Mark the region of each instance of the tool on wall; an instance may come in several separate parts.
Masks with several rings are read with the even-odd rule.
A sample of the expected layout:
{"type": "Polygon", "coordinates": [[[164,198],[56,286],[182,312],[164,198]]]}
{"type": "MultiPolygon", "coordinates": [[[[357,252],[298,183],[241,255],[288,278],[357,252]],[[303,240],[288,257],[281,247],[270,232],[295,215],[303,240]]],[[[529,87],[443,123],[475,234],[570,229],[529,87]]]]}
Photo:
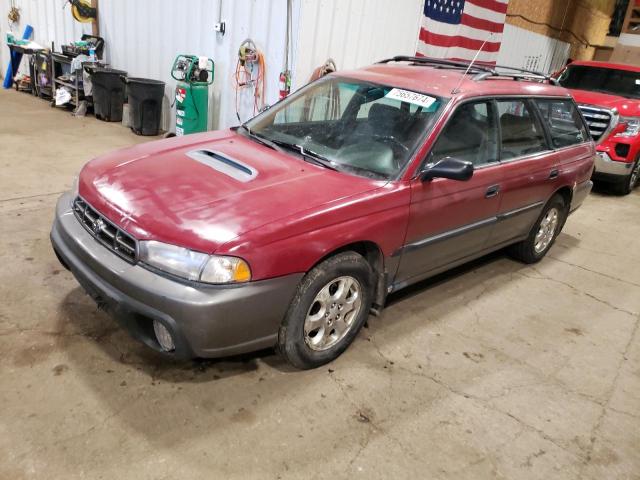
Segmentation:
{"type": "Polygon", "coordinates": [[[10,7],[8,15],[9,25],[12,26],[18,23],[20,19],[20,11],[19,7],[16,6],[15,0],[11,0],[10,7]]]}
{"type": "Polygon", "coordinates": [[[238,51],[238,57],[234,79],[234,84],[236,95],[236,116],[241,123],[239,109],[240,91],[252,91],[253,95],[253,115],[257,114],[264,106],[264,82],[266,66],[263,53],[259,50],[251,39],[246,39],[241,44],[238,51]]]}
{"type": "Polygon", "coordinates": [[[287,19],[285,39],[285,50],[284,67],[279,77],[279,96],[280,100],[289,95],[291,88],[291,72],[289,67],[290,53],[290,41],[292,34],[292,0],[287,0],[287,19]]]}
{"type": "Polygon", "coordinates": [[[205,57],[199,57],[195,55],[178,55],[174,62],[171,73],[172,77],[178,81],[175,92],[176,118],[175,133],[179,136],[199,132],[207,131],[208,121],[209,97],[208,90],[214,79],[214,63],[212,59],[205,57]]]}
{"type": "Polygon", "coordinates": [[[68,3],[71,4],[71,10],[73,18],[77,21],[83,23],[89,23],[94,21],[97,17],[97,9],[92,6],[90,0],[68,0],[68,3]]]}
{"type": "Polygon", "coordinates": [[[74,19],[81,23],[91,23],[91,33],[95,36],[99,36],[98,9],[98,0],[66,0],[63,5],[63,9],[66,8],[67,4],[71,5],[71,12],[74,19]]]}

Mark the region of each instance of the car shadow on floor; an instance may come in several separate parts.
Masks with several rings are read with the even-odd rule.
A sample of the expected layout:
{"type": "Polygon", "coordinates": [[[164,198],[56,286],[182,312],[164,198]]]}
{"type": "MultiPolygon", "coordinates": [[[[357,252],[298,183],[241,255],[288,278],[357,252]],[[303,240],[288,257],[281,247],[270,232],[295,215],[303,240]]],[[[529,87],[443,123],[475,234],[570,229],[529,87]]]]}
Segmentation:
{"type": "MultiPolygon", "coordinates": [[[[437,321],[437,313],[446,304],[449,312],[456,309],[464,310],[468,290],[481,284],[487,294],[502,289],[517,272],[528,267],[517,262],[508,260],[503,252],[497,252],[407,288],[389,296],[388,309],[381,317],[370,317],[368,327],[364,328],[352,346],[341,359],[322,368],[306,371],[294,371],[271,349],[237,357],[213,360],[173,361],[137,342],[77,286],[63,298],[59,308],[56,341],[66,363],[64,371],[68,381],[80,385],[80,391],[91,392],[91,399],[98,402],[101,415],[138,432],[155,445],[170,448],[183,441],[193,442],[194,436],[210,435],[214,432],[248,431],[263,416],[270,416],[298,398],[305,404],[326,407],[327,398],[342,398],[335,375],[349,375],[348,370],[353,367],[358,371],[383,369],[378,352],[388,343],[408,343],[418,325],[427,326],[437,321]]],[[[371,396],[380,397],[388,394],[388,383],[374,383],[369,386],[371,396]]],[[[334,425],[339,431],[333,431],[337,438],[348,434],[352,427],[348,422],[334,425]]],[[[380,378],[381,371],[372,373],[372,379],[380,378]]]]}
{"type": "Polygon", "coordinates": [[[247,373],[258,369],[258,359],[276,355],[272,349],[221,359],[178,360],[154,350],[133,339],[108,311],[103,310],[87,295],[81,287],[77,287],[68,293],[60,306],[60,317],[65,323],[59,327],[65,334],[60,336],[60,341],[67,344],[62,347],[77,347],[80,341],[88,348],[99,349],[111,359],[115,365],[121,365],[145,372],[151,379],[172,382],[205,382],[247,373]]]}
{"type": "Polygon", "coordinates": [[[591,194],[596,196],[611,197],[619,197],[624,196],[616,190],[615,184],[604,182],[598,181],[594,181],[593,187],[591,193],[591,194]]]}

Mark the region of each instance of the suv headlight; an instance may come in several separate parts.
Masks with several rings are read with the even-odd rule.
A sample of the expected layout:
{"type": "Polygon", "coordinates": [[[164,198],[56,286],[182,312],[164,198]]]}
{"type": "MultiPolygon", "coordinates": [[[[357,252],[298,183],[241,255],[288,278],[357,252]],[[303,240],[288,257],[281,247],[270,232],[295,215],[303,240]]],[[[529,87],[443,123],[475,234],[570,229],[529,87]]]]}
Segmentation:
{"type": "Polygon", "coordinates": [[[624,125],[626,129],[614,135],[617,137],[632,137],[637,136],[640,132],[640,117],[620,117],[619,121],[619,125],[624,125]]]}
{"type": "Polygon", "coordinates": [[[156,241],[139,241],[139,260],[160,270],[189,280],[215,284],[240,283],[251,280],[251,272],[248,264],[242,258],[227,256],[208,255],[177,246],[156,241]]]}

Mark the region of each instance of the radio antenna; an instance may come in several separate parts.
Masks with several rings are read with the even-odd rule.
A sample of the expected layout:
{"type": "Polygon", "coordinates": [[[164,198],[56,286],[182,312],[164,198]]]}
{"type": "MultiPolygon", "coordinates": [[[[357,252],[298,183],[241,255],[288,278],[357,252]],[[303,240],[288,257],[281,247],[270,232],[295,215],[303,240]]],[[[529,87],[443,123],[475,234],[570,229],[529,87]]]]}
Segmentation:
{"type": "Polygon", "coordinates": [[[459,93],[459,89],[461,84],[476,61],[478,57],[485,45],[491,38],[493,36],[493,32],[490,32],[489,35],[482,44],[474,56],[472,60],[469,64],[463,75],[460,79],[457,85],[450,93],[453,94],[459,93]]]}

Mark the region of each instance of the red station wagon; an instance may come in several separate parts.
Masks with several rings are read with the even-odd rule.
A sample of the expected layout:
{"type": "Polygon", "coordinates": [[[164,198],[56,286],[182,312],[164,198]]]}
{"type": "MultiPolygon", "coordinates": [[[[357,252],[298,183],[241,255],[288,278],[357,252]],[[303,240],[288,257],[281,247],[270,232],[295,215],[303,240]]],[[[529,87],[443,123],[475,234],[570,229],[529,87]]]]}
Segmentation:
{"type": "Polygon", "coordinates": [[[397,57],[366,68],[329,75],[308,85],[240,127],[148,143],[111,153],[88,162],[80,173],[76,188],[59,199],[50,239],[57,256],[96,301],[109,307],[134,336],[154,349],[181,358],[226,356],[275,346],[290,363],[299,368],[312,368],[333,360],[348,347],[371,312],[379,313],[389,293],[503,247],[528,264],[545,256],[568,216],[589,194],[596,150],[582,117],[568,91],[539,76],[425,58],[397,57]]]}

